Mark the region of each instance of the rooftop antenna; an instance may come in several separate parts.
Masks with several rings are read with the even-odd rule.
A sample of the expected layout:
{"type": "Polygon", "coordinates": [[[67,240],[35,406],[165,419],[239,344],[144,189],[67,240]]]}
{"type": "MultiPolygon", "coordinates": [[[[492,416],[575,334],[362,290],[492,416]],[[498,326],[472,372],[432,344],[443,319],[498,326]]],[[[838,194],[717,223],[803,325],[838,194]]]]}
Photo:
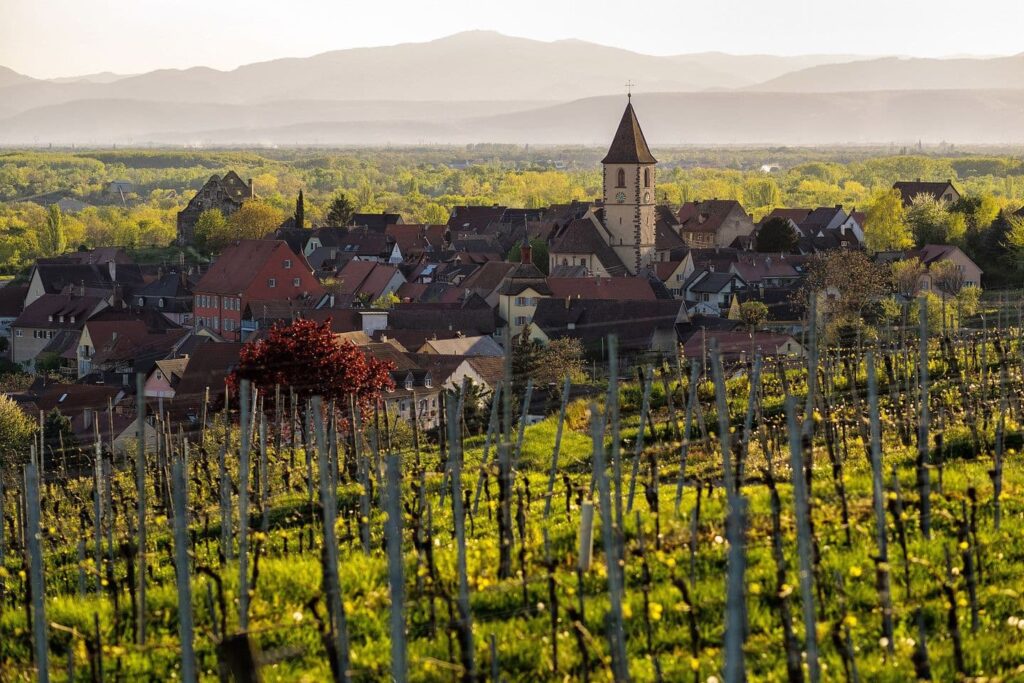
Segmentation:
{"type": "Polygon", "coordinates": [[[637,85],[634,81],[630,80],[626,80],[625,87],[627,91],[627,100],[631,102],[631,88],[637,85]]]}

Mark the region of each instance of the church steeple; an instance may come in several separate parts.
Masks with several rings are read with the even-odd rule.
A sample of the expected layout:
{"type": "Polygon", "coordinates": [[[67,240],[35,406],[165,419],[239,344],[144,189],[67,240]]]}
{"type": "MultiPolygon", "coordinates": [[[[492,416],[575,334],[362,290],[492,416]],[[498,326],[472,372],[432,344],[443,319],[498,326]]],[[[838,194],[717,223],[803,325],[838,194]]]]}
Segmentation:
{"type": "Polygon", "coordinates": [[[653,164],[658,162],[651,153],[631,103],[630,98],[607,154],[601,162],[603,164],[653,164]]]}
{"type": "Polygon", "coordinates": [[[630,97],[608,151],[602,162],[604,174],[603,221],[608,242],[618,255],[630,273],[637,274],[652,263],[656,251],[655,208],[656,160],[650,151],[632,105],[630,97]]]}

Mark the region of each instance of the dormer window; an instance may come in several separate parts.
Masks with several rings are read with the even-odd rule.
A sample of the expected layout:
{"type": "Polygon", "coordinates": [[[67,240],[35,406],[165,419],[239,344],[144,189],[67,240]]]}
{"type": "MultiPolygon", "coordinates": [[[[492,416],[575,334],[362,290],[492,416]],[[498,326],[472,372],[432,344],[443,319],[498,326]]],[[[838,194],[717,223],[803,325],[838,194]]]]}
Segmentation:
{"type": "Polygon", "coordinates": [[[54,317],[51,313],[48,317],[48,321],[53,323],[54,317]]]}
{"type": "Polygon", "coordinates": [[[161,309],[162,308],[165,306],[165,299],[161,297],[158,301],[158,305],[161,309]]]}
{"type": "Polygon", "coordinates": [[[623,168],[619,168],[617,172],[617,183],[616,187],[624,188],[626,185],[626,180],[625,171],[623,168]]]}
{"type": "Polygon", "coordinates": [[[283,263],[283,267],[286,269],[290,269],[292,266],[292,261],[289,259],[285,259],[283,263]]]}
{"type": "Polygon", "coordinates": [[[429,375],[425,377],[424,381],[424,385],[427,389],[432,387],[432,380],[430,376],[429,375]]]}
{"type": "Polygon", "coordinates": [[[405,380],[405,384],[404,385],[406,390],[412,390],[413,388],[413,379],[412,375],[408,375],[405,380]]]}
{"type": "Polygon", "coordinates": [[[75,323],[75,317],[76,316],[72,315],[70,317],[70,323],[73,324],[75,323]]]}

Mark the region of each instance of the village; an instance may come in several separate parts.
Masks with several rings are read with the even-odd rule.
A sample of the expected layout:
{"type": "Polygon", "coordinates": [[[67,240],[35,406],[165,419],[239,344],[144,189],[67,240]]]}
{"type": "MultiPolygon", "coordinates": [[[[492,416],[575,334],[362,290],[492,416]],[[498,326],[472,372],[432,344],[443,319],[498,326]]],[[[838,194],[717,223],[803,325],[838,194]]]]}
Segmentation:
{"type": "MultiPolygon", "coordinates": [[[[603,160],[603,197],[542,207],[457,206],[446,224],[411,224],[395,213],[353,213],[346,224],[309,228],[291,219],[263,239],[239,239],[225,246],[211,263],[139,264],[117,247],[75,251],[35,262],[25,283],[0,287],[0,331],[13,364],[38,376],[29,388],[11,395],[33,420],[56,413],[68,420],[77,443],[87,443],[102,429],[116,449],[130,448],[136,438],[136,376],[142,374],[148,429],[158,420],[193,429],[218,398],[246,343],[266,337],[274,326],[305,319],[328,324],[338,340],[391,363],[394,388],[383,396],[387,412],[426,430],[436,429],[441,419],[441,393],[472,381],[486,397],[502,381],[506,348],[522,339],[544,346],[561,339],[576,339],[584,367],[604,367],[607,335],[616,334],[624,368],[676,357],[705,360],[712,341],[727,362],[803,356],[808,315],[808,279],[831,261],[840,279],[854,277],[834,265],[864,262],[880,272],[901,271],[876,298],[910,299],[929,290],[951,301],[983,286],[983,271],[957,245],[932,243],[897,251],[868,251],[865,244],[865,213],[845,206],[778,207],[756,222],[738,201],[710,197],[673,206],[655,202],[658,167],[630,100],[603,160]]],[[[232,171],[211,177],[178,216],[178,244],[189,245],[204,211],[231,215],[257,194],[252,183],[232,171]]],[[[917,179],[897,182],[893,188],[905,206],[921,198],[948,205],[961,198],[952,180],[917,179]]],[[[858,281],[815,284],[824,301],[842,299],[844,286],[862,287],[858,281]]]]}

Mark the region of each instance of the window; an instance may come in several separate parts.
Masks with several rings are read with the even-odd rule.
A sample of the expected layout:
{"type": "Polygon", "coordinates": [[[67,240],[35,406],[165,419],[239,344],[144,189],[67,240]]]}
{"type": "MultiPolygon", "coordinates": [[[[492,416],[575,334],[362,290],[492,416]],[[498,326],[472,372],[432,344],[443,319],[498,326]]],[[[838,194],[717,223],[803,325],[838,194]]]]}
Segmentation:
{"type": "Polygon", "coordinates": [[[301,279],[297,277],[293,279],[293,286],[298,288],[301,284],[301,279]]]}
{"type": "Polygon", "coordinates": [[[275,288],[276,286],[276,279],[274,278],[269,278],[267,283],[269,288],[275,288]]]}
{"type": "Polygon", "coordinates": [[[283,267],[286,269],[290,269],[292,265],[292,261],[289,259],[285,259],[283,263],[283,267]]]}
{"type": "Polygon", "coordinates": [[[220,318],[216,316],[215,315],[212,319],[213,327],[216,330],[220,329],[219,328],[219,322],[220,318]]]}
{"type": "Polygon", "coordinates": [[[625,170],[621,168],[617,172],[617,183],[616,187],[625,188],[625,170]]]}
{"type": "Polygon", "coordinates": [[[143,305],[144,307],[144,299],[143,297],[139,297],[138,300],[138,306],[142,307],[143,305]]]}
{"type": "Polygon", "coordinates": [[[15,332],[15,336],[20,338],[21,337],[23,336],[23,332],[21,329],[17,329],[15,332]]]}
{"type": "Polygon", "coordinates": [[[563,258],[562,261],[562,265],[564,266],[568,266],[568,260],[567,258],[563,258]]]}
{"type": "Polygon", "coordinates": [[[218,297],[213,295],[212,300],[212,307],[217,309],[218,305],[218,297]]]}
{"type": "Polygon", "coordinates": [[[650,176],[650,169],[645,167],[644,172],[644,187],[651,187],[650,176]]]}
{"type": "Polygon", "coordinates": [[[404,385],[406,390],[412,390],[413,386],[413,379],[410,375],[409,377],[407,377],[405,381],[405,385],[404,385]]]}
{"type": "Polygon", "coordinates": [[[231,331],[233,328],[233,321],[229,318],[224,318],[223,325],[224,331],[231,331]]]}
{"type": "Polygon", "coordinates": [[[432,379],[429,375],[425,377],[424,381],[424,385],[427,389],[432,387],[432,379]]]}
{"type": "Polygon", "coordinates": [[[162,308],[165,306],[165,299],[161,297],[158,301],[158,305],[161,309],[162,308]]]}
{"type": "Polygon", "coordinates": [[[530,319],[526,316],[516,316],[514,321],[516,326],[522,326],[527,324],[530,319]]]}

